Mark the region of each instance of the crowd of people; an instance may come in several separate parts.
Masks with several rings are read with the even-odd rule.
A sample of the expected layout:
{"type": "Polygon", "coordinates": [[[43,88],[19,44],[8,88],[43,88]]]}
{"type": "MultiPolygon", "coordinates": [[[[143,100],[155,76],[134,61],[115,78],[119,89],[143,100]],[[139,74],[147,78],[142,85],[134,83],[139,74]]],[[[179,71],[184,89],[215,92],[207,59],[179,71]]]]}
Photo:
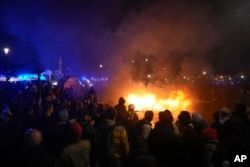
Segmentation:
{"type": "Polygon", "coordinates": [[[177,120],[174,120],[172,113],[168,109],[158,112],[158,120],[152,128],[152,119],[156,113],[151,110],[144,111],[144,118],[139,118],[135,110],[135,104],[127,104],[123,96],[119,97],[116,105],[104,104],[97,100],[96,92],[92,88],[83,99],[76,99],[66,93],[69,92],[62,87],[48,84],[39,88],[37,84],[29,83],[11,83],[5,82],[0,84],[0,103],[1,107],[0,120],[0,166],[5,167],[13,166],[38,167],[131,167],[139,166],[148,167],[177,167],[181,166],[204,167],[212,167],[247,166],[246,162],[235,161],[236,155],[249,155],[250,147],[250,113],[248,109],[248,104],[242,103],[236,103],[235,108],[230,109],[223,106],[212,114],[214,119],[211,123],[201,113],[188,111],[184,110],[179,113],[177,120]]]}

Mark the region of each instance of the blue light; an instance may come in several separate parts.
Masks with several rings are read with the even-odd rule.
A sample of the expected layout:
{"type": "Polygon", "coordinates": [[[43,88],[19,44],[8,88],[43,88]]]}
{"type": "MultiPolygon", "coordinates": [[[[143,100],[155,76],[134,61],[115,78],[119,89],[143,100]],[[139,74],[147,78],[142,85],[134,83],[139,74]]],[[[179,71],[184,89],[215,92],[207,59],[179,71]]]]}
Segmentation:
{"type": "MultiPolygon", "coordinates": [[[[22,74],[17,77],[17,78],[21,80],[22,81],[33,80],[37,80],[38,79],[38,75],[36,74],[22,74]]],[[[42,80],[46,80],[45,76],[41,76],[40,79],[42,80]]]]}

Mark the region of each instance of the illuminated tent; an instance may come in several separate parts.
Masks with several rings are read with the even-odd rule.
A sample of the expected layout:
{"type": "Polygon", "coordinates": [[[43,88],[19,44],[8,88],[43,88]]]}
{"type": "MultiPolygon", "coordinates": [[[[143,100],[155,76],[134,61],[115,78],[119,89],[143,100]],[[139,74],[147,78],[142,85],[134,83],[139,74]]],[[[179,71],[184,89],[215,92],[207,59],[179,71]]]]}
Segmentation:
{"type": "Polygon", "coordinates": [[[64,84],[64,90],[66,90],[68,94],[72,97],[79,98],[79,97],[83,97],[85,93],[87,88],[86,87],[79,79],[74,77],[70,77],[69,80],[68,78],[64,84]]]}

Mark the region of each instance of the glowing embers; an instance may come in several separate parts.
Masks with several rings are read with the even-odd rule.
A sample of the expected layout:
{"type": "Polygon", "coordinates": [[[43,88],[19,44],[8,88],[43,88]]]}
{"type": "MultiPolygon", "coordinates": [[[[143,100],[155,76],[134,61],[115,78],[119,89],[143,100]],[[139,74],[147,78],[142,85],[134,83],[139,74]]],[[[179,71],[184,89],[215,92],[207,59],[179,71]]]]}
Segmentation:
{"type": "Polygon", "coordinates": [[[186,94],[181,90],[178,90],[174,91],[170,91],[169,95],[166,97],[160,97],[160,95],[159,94],[149,93],[137,93],[129,94],[126,99],[127,99],[128,102],[126,103],[130,104],[131,103],[135,105],[135,109],[138,111],[152,110],[155,111],[162,111],[166,109],[167,109],[171,110],[174,116],[178,116],[176,115],[182,110],[188,110],[191,104],[192,104],[192,100],[188,98],[186,94]]]}

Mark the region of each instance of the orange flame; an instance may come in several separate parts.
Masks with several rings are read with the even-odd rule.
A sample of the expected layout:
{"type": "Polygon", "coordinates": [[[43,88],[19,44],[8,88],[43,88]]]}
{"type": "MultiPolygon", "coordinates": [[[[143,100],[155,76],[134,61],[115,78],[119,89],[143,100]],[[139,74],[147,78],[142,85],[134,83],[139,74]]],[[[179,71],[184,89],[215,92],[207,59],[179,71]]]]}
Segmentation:
{"type": "Polygon", "coordinates": [[[131,94],[129,94],[126,99],[129,104],[134,104],[137,111],[154,110],[152,111],[157,112],[162,111],[166,109],[170,110],[175,118],[177,117],[179,112],[182,110],[188,110],[192,102],[182,90],[179,90],[175,91],[171,91],[168,97],[166,98],[161,98],[156,95],[152,93],[136,94],[137,93],[131,94]]]}

